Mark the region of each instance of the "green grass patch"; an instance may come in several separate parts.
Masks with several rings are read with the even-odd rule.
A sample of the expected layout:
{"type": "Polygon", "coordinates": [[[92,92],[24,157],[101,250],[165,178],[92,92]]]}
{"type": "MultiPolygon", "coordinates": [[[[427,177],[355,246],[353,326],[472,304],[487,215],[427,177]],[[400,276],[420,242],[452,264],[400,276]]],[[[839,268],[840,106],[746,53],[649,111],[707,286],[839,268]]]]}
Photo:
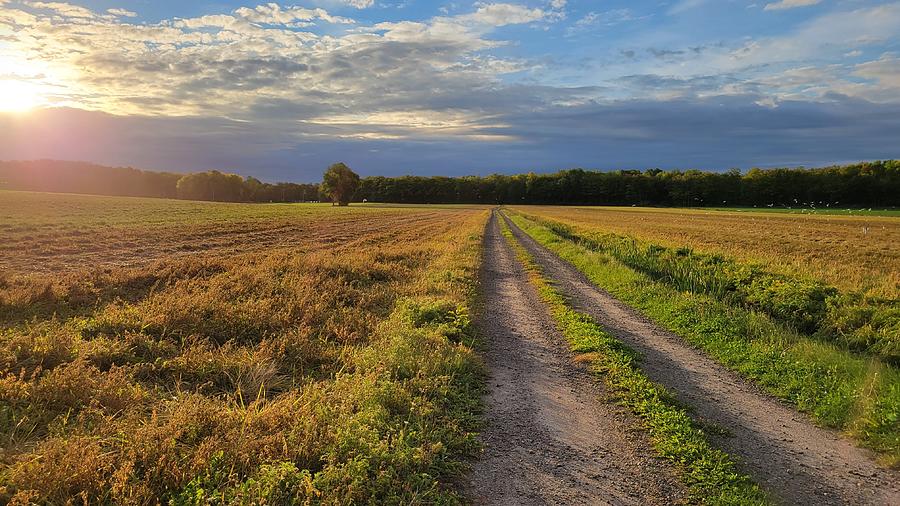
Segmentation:
{"type": "Polygon", "coordinates": [[[527,216],[530,220],[550,229],[557,235],[592,250],[605,253],[632,269],[681,291],[705,294],[727,303],[763,312],[774,319],[815,338],[834,342],[851,350],[872,354],[892,364],[900,364],[900,305],[897,300],[881,297],[868,297],[858,293],[844,293],[820,281],[773,273],[758,265],[734,260],[718,254],[698,253],[687,247],[668,247],[637,240],[631,237],[621,235],[577,232],[571,227],[556,221],[527,216]]]}
{"type": "Polygon", "coordinates": [[[712,447],[703,428],[697,425],[685,411],[664,388],[651,382],[640,370],[638,354],[607,333],[587,315],[571,309],[564,298],[543,276],[539,268],[527,252],[516,241],[504,222],[503,233],[516,252],[517,257],[524,263],[543,300],[548,304],[558,327],[569,342],[573,351],[580,354],[591,354],[591,369],[601,376],[623,404],[641,418],[650,434],[652,443],[660,455],[676,463],[682,470],[682,479],[689,486],[693,501],[708,504],[722,504],[737,505],[770,503],[765,494],[750,478],[737,470],[734,462],[728,454],[712,447]]]}
{"type": "Polygon", "coordinates": [[[876,358],[857,355],[833,344],[806,337],[762,313],[731,305],[705,294],[677,290],[672,286],[628,267],[607,252],[592,250],[563,237],[550,228],[519,215],[512,215],[513,221],[536,240],[584,273],[592,282],[705,352],[714,359],[758,383],[771,393],[792,403],[822,425],[842,430],[862,444],[878,451],[887,465],[900,464],[900,371],[876,358]]]}

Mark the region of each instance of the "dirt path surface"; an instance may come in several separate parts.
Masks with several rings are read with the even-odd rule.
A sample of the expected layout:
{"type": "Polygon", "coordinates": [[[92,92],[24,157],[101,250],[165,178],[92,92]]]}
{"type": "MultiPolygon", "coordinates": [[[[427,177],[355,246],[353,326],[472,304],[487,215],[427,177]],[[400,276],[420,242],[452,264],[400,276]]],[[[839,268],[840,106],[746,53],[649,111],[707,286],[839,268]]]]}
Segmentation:
{"type": "Polygon", "coordinates": [[[693,409],[693,414],[699,421],[724,428],[729,434],[712,438],[715,445],[742,460],[742,468],[773,495],[788,504],[826,505],[831,504],[900,504],[900,473],[880,467],[875,462],[873,453],[857,447],[833,431],[817,427],[804,415],[728,370],[672,334],[659,327],[593,284],[570,264],[539,244],[509,221],[516,237],[577,308],[593,317],[610,332],[643,355],[642,368],[650,379],[669,388],[681,402],[693,409]]]}
{"type": "Polygon", "coordinates": [[[469,496],[475,504],[531,505],[540,504],[671,504],[681,502],[686,493],[669,462],[656,458],[636,419],[625,409],[599,399],[605,392],[585,368],[579,366],[552,322],[548,309],[544,306],[499,229],[497,218],[492,217],[486,231],[482,283],[486,310],[478,322],[486,341],[486,360],[490,373],[488,394],[485,400],[488,425],[482,435],[485,448],[483,456],[475,465],[466,487],[469,496]]]}

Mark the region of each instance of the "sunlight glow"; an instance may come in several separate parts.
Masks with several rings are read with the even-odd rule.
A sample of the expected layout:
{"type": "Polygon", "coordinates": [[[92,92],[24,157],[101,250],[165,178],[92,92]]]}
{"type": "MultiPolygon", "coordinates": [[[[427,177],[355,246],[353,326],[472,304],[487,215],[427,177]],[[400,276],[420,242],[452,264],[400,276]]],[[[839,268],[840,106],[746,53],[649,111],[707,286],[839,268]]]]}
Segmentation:
{"type": "Polygon", "coordinates": [[[5,79],[0,81],[0,112],[15,112],[20,113],[29,111],[43,104],[44,100],[39,91],[38,87],[31,83],[18,80],[5,79]]]}

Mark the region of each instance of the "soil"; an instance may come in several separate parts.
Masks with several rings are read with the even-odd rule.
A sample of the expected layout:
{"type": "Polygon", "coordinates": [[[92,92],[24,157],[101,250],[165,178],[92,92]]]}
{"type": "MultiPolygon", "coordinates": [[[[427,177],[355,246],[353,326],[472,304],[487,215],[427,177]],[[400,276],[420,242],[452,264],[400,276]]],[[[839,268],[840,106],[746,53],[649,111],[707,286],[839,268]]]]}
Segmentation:
{"type": "Polygon", "coordinates": [[[667,461],[656,457],[638,420],[628,411],[610,401],[604,388],[577,360],[554,325],[552,318],[500,231],[496,217],[491,217],[486,230],[481,278],[485,311],[477,321],[486,342],[485,357],[489,371],[489,389],[485,400],[487,425],[481,436],[485,449],[481,458],[477,461],[465,487],[468,496],[476,504],[526,505],[543,504],[676,504],[685,500],[686,490],[677,478],[677,470],[667,461]]]}
{"type": "Polygon", "coordinates": [[[667,387],[700,423],[723,429],[722,434],[711,436],[713,444],[739,459],[739,466],[773,496],[788,504],[828,505],[833,504],[900,504],[900,472],[879,466],[873,452],[858,447],[837,432],[816,426],[810,418],[719,364],[675,335],[661,328],[593,284],[573,266],[539,244],[509,221],[514,234],[575,308],[590,315],[609,332],[643,355],[642,368],[650,379],[667,387]]]}

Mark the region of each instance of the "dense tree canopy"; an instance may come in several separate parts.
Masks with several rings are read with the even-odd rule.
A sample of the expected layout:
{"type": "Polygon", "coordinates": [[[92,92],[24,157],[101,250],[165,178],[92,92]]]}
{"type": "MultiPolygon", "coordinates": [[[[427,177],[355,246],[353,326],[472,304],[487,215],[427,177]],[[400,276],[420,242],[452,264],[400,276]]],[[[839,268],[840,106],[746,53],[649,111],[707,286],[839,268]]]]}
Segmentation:
{"type": "Polygon", "coordinates": [[[251,177],[243,178],[239,176],[215,171],[184,175],[172,173],[145,171],[129,168],[115,168],[77,162],[31,161],[27,162],[0,162],[0,189],[77,193],[147,197],[178,198],[201,200],[246,202],[302,202],[319,200],[319,185],[288,183],[267,184],[251,177]]]}
{"type": "Polygon", "coordinates": [[[177,193],[179,198],[191,200],[230,201],[243,201],[244,180],[239,176],[231,174],[224,174],[218,171],[211,171],[186,175],[177,182],[177,193]]]}
{"type": "Polygon", "coordinates": [[[352,200],[360,184],[360,177],[347,166],[343,163],[337,163],[330,166],[323,175],[323,181],[321,187],[321,194],[329,199],[335,204],[342,206],[347,206],[352,200]]]}
{"type": "Polygon", "coordinates": [[[744,174],[737,170],[722,173],[701,171],[624,170],[605,172],[576,169],[549,174],[493,175],[485,177],[463,177],[459,178],[407,176],[395,178],[371,177],[363,179],[355,198],[376,202],[437,203],[624,205],[677,206],[685,207],[728,206],[786,207],[813,206],[900,207],[900,161],[893,160],[817,169],[753,169],[744,174]]]}

